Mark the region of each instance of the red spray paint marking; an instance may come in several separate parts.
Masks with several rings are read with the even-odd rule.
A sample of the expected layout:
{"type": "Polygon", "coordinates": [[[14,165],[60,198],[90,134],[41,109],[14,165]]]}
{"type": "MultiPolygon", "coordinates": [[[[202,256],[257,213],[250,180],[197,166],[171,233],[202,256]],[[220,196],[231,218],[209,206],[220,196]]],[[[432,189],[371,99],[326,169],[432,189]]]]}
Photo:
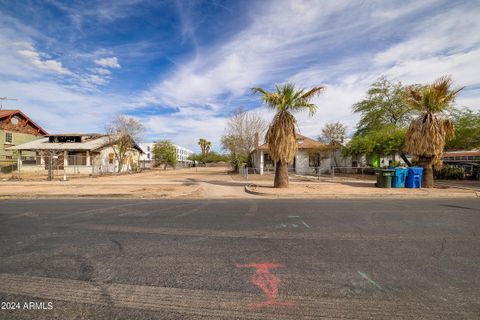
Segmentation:
{"type": "Polygon", "coordinates": [[[280,283],[280,279],[276,276],[270,273],[270,269],[281,267],[285,267],[283,265],[274,263],[262,263],[260,264],[240,264],[236,267],[243,268],[255,268],[256,270],[255,274],[251,278],[251,282],[255,285],[259,287],[265,294],[266,300],[262,302],[251,304],[251,307],[260,307],[283,306],[289,306],[293,305],[292,303],[283,301],[277,301],[278,289],[278,284],[280,283]]]}

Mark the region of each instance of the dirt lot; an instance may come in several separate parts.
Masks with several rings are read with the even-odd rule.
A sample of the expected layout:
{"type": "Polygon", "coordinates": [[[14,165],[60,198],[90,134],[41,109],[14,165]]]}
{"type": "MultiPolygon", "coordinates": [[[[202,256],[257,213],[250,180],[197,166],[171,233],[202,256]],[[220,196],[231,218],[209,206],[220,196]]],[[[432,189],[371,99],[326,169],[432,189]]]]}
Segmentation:
{"type": "Polygon", "coordinates": [[[204,198],[208,199],[229,198],[257,198],[261,197],[276,198],[352,198],[389,197],[393,198],[442,197],[477,197],[478,193],[474,191],[443,187],[429,190],[423,189],[381,189],[375,188],[372,180],[352,177],[342,177],[314,179],[292,176],[290,188],[280,190],[272,188],[273,175],[250,175],[248,180],[238,175],[230,174],[227,168],[189,168],[163,171],[159,170],[152,170],[136,174],[117,175],[94,177],[79,177],[66,181],[0,181],[0,197],[7,198],[78,197],[113,197],[136,198],[204,198]],[[245,187],[248,183],[255,186],[250,188],[255,194],[245,192],[245,187]]]}

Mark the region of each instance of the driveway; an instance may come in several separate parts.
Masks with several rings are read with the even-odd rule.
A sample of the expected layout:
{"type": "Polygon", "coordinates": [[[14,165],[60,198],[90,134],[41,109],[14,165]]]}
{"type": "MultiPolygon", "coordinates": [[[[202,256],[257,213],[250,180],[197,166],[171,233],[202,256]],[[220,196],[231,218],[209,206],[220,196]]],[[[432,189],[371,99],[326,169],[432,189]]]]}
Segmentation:
{"type": "Polygon", "coordinates": [[[19,303],[19,310],[0,310],[0,319],[378,319],[478,319],[480,312],[480,203],[477,199],[434,200],[175,200],[5,200],[0,202],[0,301],[19,303]]]}

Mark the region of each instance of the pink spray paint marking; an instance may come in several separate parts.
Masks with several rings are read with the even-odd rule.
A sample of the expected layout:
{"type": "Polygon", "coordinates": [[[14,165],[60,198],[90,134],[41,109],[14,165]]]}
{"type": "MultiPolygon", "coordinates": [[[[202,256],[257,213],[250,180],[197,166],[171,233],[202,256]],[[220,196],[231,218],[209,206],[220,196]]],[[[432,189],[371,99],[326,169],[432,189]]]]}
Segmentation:
{"type": "Polygon", "coordinates": [[[280,301],[277,300],[278,290],[278,284],[280,283],[280,279],[276,276],[270,273],[270,269],[284,267],[283,265],[274,263],[263,263],[259,264],[237,264],[237,267],[242,268],[255,268],[256,270],[255,274],[252,276],[250,281],[255,285],[259,287],[265,294],[266,300],[258,303],[254,303],[249,306],[256,308],[263,307],[286,306],[291,306],[294,304],[290,302],[280,301]]]}

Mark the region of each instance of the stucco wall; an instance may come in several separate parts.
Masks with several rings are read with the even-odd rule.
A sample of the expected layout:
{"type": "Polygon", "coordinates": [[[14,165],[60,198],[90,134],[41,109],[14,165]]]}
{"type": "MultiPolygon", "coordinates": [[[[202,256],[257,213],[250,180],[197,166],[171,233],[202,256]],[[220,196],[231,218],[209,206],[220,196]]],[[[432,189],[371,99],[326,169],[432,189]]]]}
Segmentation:
{"type": "MultiPolygon", "coordinates": [[[[0,129],[0,157],[5,156],[13,156],[14,152],[11,150],[5,150],[6,148],[25,143],[41,138],[43,136],[38,136],[26,133],[8,131],[13,133],[13,144],[5,144],[5,130],[0,129]]],[[[35,152],[22,151],[22,156],[35,156],[35,152]]]]}
{"type": "Polygon", "coordinates": [[[309,153],[304,150],[298,150],[295,157],[295,172],[298,174],[305,174],[310,172],[309,165],[309,153]]]}

